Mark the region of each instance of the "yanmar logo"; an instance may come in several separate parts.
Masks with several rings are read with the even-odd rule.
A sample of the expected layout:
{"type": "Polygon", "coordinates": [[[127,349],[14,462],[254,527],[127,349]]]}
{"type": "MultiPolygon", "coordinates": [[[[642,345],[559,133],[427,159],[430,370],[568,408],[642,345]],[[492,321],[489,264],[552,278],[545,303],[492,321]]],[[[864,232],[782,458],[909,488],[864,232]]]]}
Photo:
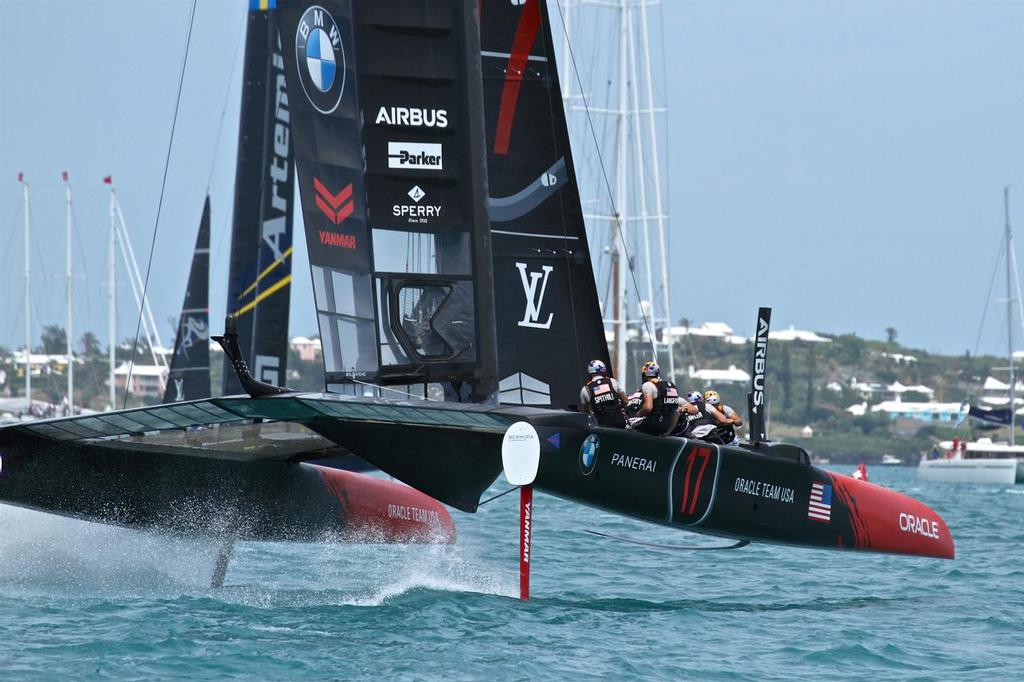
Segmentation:
{"type": "Polygon", "coordinates": [[[336,194],[331,193],[318,178],[314,177],[314,188],[316,193],[315,202],[322,213],[336,225],[341,223],[354,212],[353,184],[349,183],[336,194]]]}

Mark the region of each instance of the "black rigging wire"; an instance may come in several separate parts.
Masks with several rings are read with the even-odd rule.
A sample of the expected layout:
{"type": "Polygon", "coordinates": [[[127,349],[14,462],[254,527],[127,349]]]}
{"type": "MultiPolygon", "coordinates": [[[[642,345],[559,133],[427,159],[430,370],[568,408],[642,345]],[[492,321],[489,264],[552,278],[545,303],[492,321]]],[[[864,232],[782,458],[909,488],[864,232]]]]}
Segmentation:
{"type": "MultiPolygon", "coordinates": [[[[587,98],[570,39],[567,32],[561,0],[556,0],[556,5],[558,9],[569,55],[577,83],[580,87],[580,94],[586,116],[587,122],[595,147],[601,173],[612,210],[613,223],[619,240],[626,257],[624,263],[620,263],[619,267],[627,267],[638,301],[640,289],[632,265],[632,259],[623,233],[620,214],[616,206],[607,171],[600,149],[587,98]]],[[[637,305],[649,338],[654,339],[654,335],[646,313],[641,305],[637,305]]],[[[624,83],[619,85],[624,88],[624,83]]]]}
{"type": "Polygon", "coordinates": [[[145,304],[158,231],[169,166],[181,97],[195,15],[197,0],[193,0],[184,51],[180,71],[171,129],[166,154],[160,193],[143,288],[140,308],[131,356],[128,368],[122,410],[126,407],[131,388],[132,372],[137,350],[139,334],[141,330],[143,310],[145,304]]]}

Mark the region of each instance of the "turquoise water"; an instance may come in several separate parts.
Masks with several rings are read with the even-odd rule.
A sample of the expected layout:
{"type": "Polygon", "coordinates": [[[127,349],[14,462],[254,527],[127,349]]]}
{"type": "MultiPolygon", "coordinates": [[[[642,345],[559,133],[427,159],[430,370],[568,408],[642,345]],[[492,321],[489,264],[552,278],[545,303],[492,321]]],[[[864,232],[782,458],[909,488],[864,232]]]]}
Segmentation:
{"type": "Polygon", "coordinates": [[[580,533],[582,527],[669,544],[713,541],[608,515],[537,494],[535,517],[533,599],[525,605],[517,600],[517,499],[509,494],[471,515],[453,512],[461,535],[453,547],[404,547],[261,544],[239,544],[223,590],[207,588],[217,549],[209,542],[162,538],[0,507],[0,674],[4,679],[125,678],[371,679],[376,677],[482,679],[621,677],[720,679],[954,679],[1024,678],[1024,487],[954,486],[916,482],[913,469],[874,467],[871,479],[918,497],[942,513],[956,537],[958,558],[954,562],[758,546],[727,552],[671,552],[618,543],[580,533]]]}

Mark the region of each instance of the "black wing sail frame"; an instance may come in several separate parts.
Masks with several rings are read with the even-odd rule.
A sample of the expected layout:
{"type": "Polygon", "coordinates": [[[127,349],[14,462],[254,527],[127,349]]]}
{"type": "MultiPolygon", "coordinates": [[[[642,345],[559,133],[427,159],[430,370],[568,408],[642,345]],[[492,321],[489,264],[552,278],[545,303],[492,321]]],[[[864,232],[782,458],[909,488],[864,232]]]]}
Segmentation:
{"type": "Polygon", "coordinates": [[[484,0],[481,4],[481,37],[484,99],[487,118],[488,174],[498,336],[503,341],[498,353],[502,403],[563,407],[577,403],[587,361],[598,358],[609,365],[607,348],[565,118],[546,3],[538,0],[515,4],[504,0],[484,0]]]}
{"type": "MultiPolygon", "coordinates": [[[[294,160],[291,138],[291,117],[278,31],[277,9],[250,9],[248,13],[236,175],[227,310],[238,322],[239,345],[244,359],[257,380],[282,386],[286,375],[292,259],[294,160]]],[[[224,395],[241,393],[243,388],[225,358],[223,390],[224,395]]]]}
{"type": "Polygon", "coordinates": [[[210,200],[208,195],[205,201],[185,296],[178,326],[163,403],[209,398],[211,394],[210,375],[208,291],[209,285],[210,200]]]}
{"type": "Polygon", "coordinates": [[[483,144],[483,106],[479,94],[480,64],[475,5],[456,0],[348,2],[280,2],[279,9],[301,202],[329,392],[363,394],[368,384],[417,386],[438,383],[463,389],[460,398],[482,400],[497,393],[496,351],[483,144]]]}

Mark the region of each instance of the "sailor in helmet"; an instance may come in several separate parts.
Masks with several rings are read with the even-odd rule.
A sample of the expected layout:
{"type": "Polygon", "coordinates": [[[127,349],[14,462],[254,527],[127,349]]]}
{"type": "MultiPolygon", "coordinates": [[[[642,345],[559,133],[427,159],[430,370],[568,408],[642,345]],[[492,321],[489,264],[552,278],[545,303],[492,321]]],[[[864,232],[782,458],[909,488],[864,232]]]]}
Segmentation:
{"type": "Polygon", "coordinates": [[[705,412],[703,392],[697,391],[690,391],[680,405],[680,416],[676,426],[672,433],[672,436],[694,438],[693,431],[703,425],[713,423],[713,418],[705,412]]]}
{"type": "Polygon", "coordinates": [[[723,403],[717,391],[707,390],[704,395],[705,411],[714,417],[718,424],[714,430],[706,436],[705,440],[722,444],[730,444],[736,442],[735,427],[743,425],[742,419],[734,409],[723,403]]]}
{"type": "Polygon", "coordinates": [[[666,435],[672,432],[679,418],[680,399],[675,385],[671,382],[660,378],[660,368],[655,361],[647,361],[641,368],[642,385],[641,386],[642,404],[636,415],[638,419],[633,425],[633,429],[653,435],[666,435]]]}
{"type": "Polygon", "coordinates": [[[627,401],[626,395],[618,382],[613,378],[607,376],[607,369],[605,363],[596,359],[589,362],[587,367],[589,378],[582,388],[580,394],[580,403],[584,412],[593,415],[601,426],[617,428],[625,428],[626,422],[624,411],[627,401]]]}

